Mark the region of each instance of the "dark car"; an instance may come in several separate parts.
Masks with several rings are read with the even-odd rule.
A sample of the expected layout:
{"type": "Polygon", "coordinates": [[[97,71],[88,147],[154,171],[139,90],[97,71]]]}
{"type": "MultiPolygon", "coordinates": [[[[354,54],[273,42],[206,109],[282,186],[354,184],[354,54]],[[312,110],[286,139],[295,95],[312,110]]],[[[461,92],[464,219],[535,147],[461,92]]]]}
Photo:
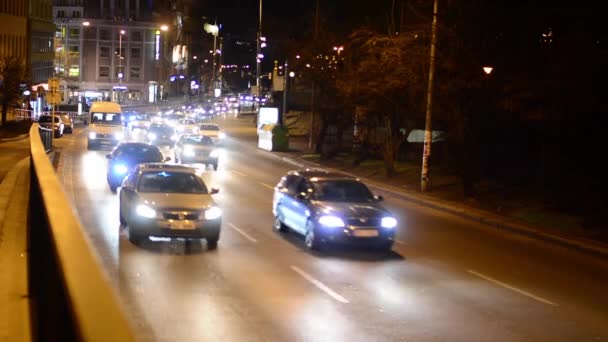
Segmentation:
{"type": "Polygon", "coordinates": [[[39,117],[38,122],[40,126],[48,129],[52,129],[56,138],[63,136],[64,132],[64,124],[59,115],[51,116],[53,115],[43,115],[39,117]]]}
{"type": "Polygon", "coordinates": [[[158,147],[149,144],[134,142],[125,142],[116,146],[111,153],[106,156],[108,161],[107,166],[107,180],[109,187],[112,192],[115,192],[117,188],[122,182],[127,173],[136,165],[141,163],[162,162],[170,160],[170,157],[164,158],[158,147]]]}
{"type": "Polygon", "coordinates": [[[278,231],[286,231],[288,228],[305,236],[305,244],[310,249],[317,249],[327,243],[357,243],[365,245],[371,245],[388,251],[393,245],[397,221],[395,217],[378,202],[383,200],[381,196],[374,196],[365,184],[359,180],[346,175],[318,170],[308,170],[291,171],[283,177],[274,189],[273,212],[275,218],[274,229],[278,231]]]}
{"type": "Polygon", "coordinates": [[[147,136],[149,143],[156,145],[173,145],[178,137],[175,128],[166,124],[151,124],[148,130],[147,136]]]}

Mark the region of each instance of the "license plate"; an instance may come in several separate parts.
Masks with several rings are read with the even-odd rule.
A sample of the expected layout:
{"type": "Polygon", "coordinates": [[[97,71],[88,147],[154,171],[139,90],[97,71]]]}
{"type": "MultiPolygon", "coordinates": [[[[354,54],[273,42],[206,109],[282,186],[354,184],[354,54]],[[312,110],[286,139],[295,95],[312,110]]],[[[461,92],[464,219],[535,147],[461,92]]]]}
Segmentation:
{"type": "Polygon", "coordinates": [[[354,236],[359,237],[377,237],[378,235],[378,231],[376,230],[371,230],[367,229],[369,230],[355,230],[354,232],[354,236]]]}
{"type": "Polygon", "coordinates": [[[195,229],[195,223],[191,221],[178,221],[176,222],[171,222],[169,225],[170,229],[179,230],[190,230],[195,229]]]}

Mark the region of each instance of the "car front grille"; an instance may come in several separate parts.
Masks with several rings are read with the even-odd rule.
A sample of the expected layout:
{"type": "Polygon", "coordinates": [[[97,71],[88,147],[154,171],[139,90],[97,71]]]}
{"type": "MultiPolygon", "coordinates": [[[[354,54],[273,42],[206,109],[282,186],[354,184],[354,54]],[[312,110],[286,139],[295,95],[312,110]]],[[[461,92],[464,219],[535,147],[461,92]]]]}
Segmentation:
{"type": "Polygon", "coordinates": [[[346,220],[346,224],[349,226],[356,227],[375,227],[380,226],[381,222],[381,218],[350,218],[346,220]]]}
{"type": "Polygon", "coordinates": [[[167,211],[162,213],[164,219],[169,220],[197,220],[199,217],[201,213],[200,212],[182,211],[167,211]]]}

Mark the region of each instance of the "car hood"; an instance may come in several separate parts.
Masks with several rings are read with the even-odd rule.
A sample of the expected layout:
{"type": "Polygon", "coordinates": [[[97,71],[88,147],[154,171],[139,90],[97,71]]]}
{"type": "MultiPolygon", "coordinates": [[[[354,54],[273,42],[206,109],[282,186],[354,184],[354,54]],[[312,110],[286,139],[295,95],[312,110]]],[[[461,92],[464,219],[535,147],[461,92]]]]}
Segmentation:
{"type": "Polygon", "coordinates": [[[338,202],[312,201],[317,213],[321,215],[326,214],[332,214],[347,218],[352,217],[360,217],[373,218],[387,215],[389,212],[378,203],[366,203],[338,202]]]}
{"type": "Polygon", "coordinates": [[[159,163],[164,161],[162,160],[149,158],[135,157],[130,157],[126,158],[124,157],[122,158],[116,158],[112,159],[112,163],[117,164],[125,164],[129,166],[133,166],[137,164],[144,163],[159,163]]]}
{"type": "Polygon", "coordinates": [[[169,208],[193,210],[200,210],[208,208],[215,205],[215,203],[209,194],[192,194],[170,193],[139,193],[140,198],[142,199],[144,203],[154,208],[169,208]]]}
{"type": "Polygon", "coordinates": [[[200,129],[199,134],[211,137],[217,137],[219,135],[219,131],[213,131],[201,130],[200,129]]]}

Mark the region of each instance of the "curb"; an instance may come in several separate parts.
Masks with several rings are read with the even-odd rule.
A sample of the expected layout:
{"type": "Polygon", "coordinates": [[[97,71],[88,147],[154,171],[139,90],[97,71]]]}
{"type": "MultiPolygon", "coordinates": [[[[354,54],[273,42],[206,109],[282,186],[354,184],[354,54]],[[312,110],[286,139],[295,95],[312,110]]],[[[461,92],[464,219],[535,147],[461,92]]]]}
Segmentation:
{"type": "Polygon", "coordinates": [[[589,242],[559,236],[544,232],[537,229],[513,222],[506,222],[510,219],[499,217],[490,217],[491,213],[487,213],[473,208],[459,207],[443,203],[433,199],[422,198],[415,195],[406,193],[401,190],[394,189],[390,186],[379,183],[354,174],[333,168],[325,167],[313,162],[306,161],[302,161],[297,157],[286,157],[282,155],[260,149],[258,150],[272,157],[300,168],[316,168],[334,171],[364,180],[367,183],[372,187],[391,194],[404,200],[434,209],[495,228],[553,243],[561,246],[570,248],[604,257],[608,257],[608,246],[599,243],[596,245],[589,242]]]}

